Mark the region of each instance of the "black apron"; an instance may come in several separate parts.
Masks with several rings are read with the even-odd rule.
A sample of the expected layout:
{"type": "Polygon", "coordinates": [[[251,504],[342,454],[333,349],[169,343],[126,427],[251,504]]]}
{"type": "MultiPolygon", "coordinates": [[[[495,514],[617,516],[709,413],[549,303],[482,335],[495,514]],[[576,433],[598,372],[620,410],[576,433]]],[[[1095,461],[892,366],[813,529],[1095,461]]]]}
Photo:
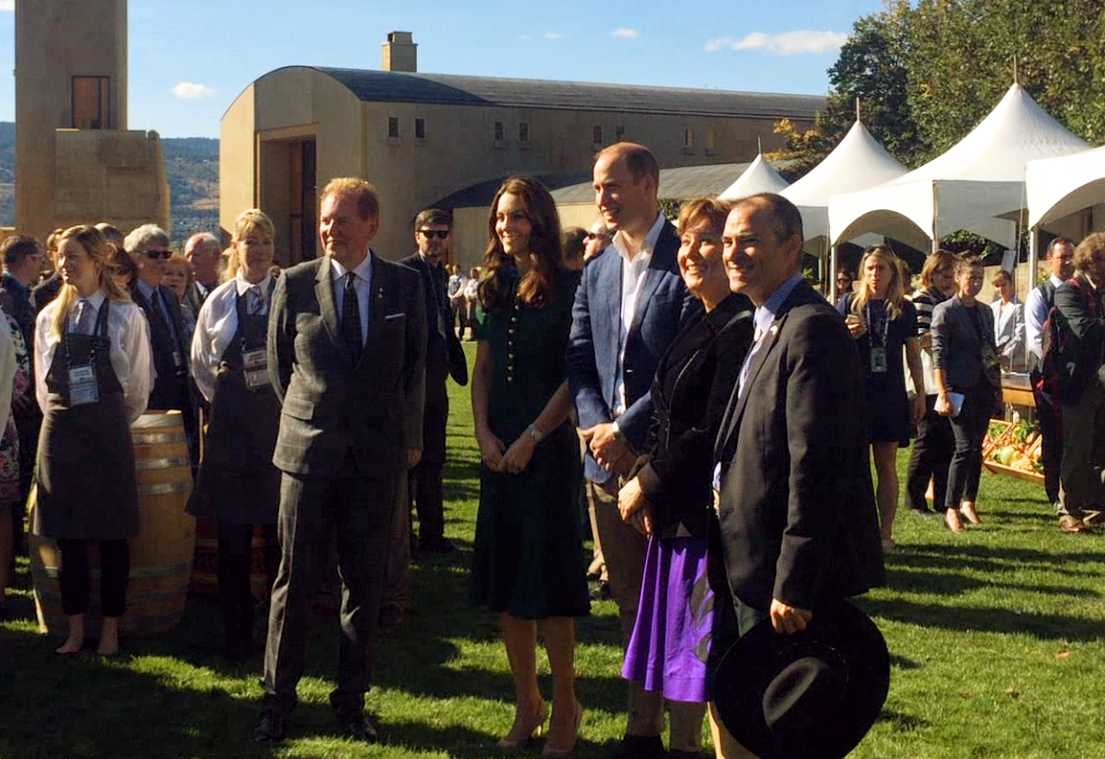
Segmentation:
{"type": "Polygon", "coordinates": [[[46,377],[48,396],[38,446],[36,476],[37,498],[32,529],[35,535],[56,539],[130,539],[138,535],[139,518],[134,449],[123,389],[111,365],[107,322],[110,300],[104,299],[92,335],[70,334],[67,315],[64,321],[62,337],[46,377]],[[71,405],[70,369],[91,363],[98,387],[98,401],[71,405]]]}
{"type": "MultiPolygon", "coordinates": [[[[281,406],[270,383],[251,389],[247,384],[244,355],[266,350],[268,314],[246,314],[246,297],[240,294],[236,299],[238,326],[234,338],[224,352],[217,371],[202,460],[188,510],[192,515],[215,517],[221,522],[236,524],[276,524],[279,501],[280,472],[272,463],[279,425],[281,406]]],[[[269,302],[275,283],[273,279],[267,295],[269,302]]]]}

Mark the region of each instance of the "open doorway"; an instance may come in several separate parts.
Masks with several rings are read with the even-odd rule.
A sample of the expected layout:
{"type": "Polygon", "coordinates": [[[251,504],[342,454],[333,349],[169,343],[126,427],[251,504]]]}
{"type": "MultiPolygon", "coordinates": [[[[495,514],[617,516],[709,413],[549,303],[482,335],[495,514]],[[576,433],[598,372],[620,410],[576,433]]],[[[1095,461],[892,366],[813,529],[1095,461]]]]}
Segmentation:
{"type": "Polygon", "coordinates": [[[317,157],[316,139],[312,136],[305,138],[261,140],[260,208],[272,218],[276,233],[276,262],[285,267],[317,257],[317,157]]]}

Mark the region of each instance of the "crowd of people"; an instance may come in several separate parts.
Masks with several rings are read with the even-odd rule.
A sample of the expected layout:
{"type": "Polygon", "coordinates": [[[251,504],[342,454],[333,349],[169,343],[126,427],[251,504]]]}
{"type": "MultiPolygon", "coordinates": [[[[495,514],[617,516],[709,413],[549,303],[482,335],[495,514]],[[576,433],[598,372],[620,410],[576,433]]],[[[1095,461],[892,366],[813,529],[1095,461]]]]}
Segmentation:
{"type": "Polygon", "coordinates": [[[552,195],[532,177],[507,178],[489,208],[486,251],[467,277],[451,262],[452,218],[429,208],[414,219],[414,253],[395,263],[373,251],[382,198],[362,179],[334,179],[322,191],[318,230],[326,255],[280,271],[273,222],[258,208],[237,217],[227,252],[212,235],[194,235],[177,254],[164,230],[144,224],[125,236],[106,224],[57,230],[45,244],[54,271],[36,284],[45,265],[37,241],[20,235],[3,240],[0,341],[0,591],[9,583],[12,554],[23,548],[24,504],[33,485],[32,533],[58,542],[67,637],[56,652],[68,656],[85,646],[90,541],[99,543],[102,572],[98,653],[117,653],[129,571],[127,542],[139,529],[130,423],[147,410],[179,411],[196,479],[188,510],[217,524],[219,594],[227,656],[240,662],[254,654],[256,604],[250,586],[250,546],[260,524],[272,586],[264,645],[263,704],[253,740],[270,744],[286,736],[304,668],[310,604],[324,574],[335,562],[341,582],[339,672],[330,701],[343,732],[356,740],[376,741],[377,730],[364,714],[378,628],[403,622],[411,551],[446,553],[443,482],[449,381],[470,382],[461,339],[477,341],[471,386],[475,438],[481,458],[479,504],[470,575],[470,600],[496,615],[515,690],[515,718],[498,747],[520,748],[547,728],[544,755],[569,755],[576,745],[585,708],[576,694],[576,619],[589,615],[588,564],[601,575],[618,610],[629,715],[615,757],[698,757],[707,718],[717,756],[844,756],[872,725],[886,692],[889,668],[877,629],[845,601],[883,583],[899,496],[897,451],[914,440],[906,486],[908,507],[927,512],[926,489],[951,532],[976,523],[982,438],[1001,395],[1000,370],[1034,367],[1049,497],[1066,532],[1086,532],[1097,515],[1105,438],[1105,388],[1099,379],[1105,333],[1098,283],[1105,282],[1105,233],[1049,247],[1053,276],[1020,307],[1005,272],[994,279],[1001,297],[988,307],[980,302],[981,263],[939,251],[925,260],[918,291],[909,296],[909,271],[886,245],[865,251],[857,279],[838,271],[836,308],[802,278],[802,215],[780,195],[687,200],[674,224],[658,210],[659,167],[647,147],[621,141],[597,153],[592,174],[599,221],[590,229],[562,229],[552,195]],[[552,675],[551,709],[537,677],[538,627],[552,675]],[[588,530],[595,546],[592,558],[582,554],[588,530]]]}

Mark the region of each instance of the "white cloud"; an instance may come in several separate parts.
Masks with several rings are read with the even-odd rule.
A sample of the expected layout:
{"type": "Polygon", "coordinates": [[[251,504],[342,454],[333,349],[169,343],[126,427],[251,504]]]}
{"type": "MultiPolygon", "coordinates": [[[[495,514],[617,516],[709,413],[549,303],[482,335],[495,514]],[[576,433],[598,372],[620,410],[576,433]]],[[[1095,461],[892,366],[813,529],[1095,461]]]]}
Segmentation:
{"type": "Polygon", "coordinates": [[[0,11],[5,12],[14,12],[15,3],[14,0],[0,0],[0,11]]]}
{"type": "Polygon", "coordinates": [[[529,41],[533,38],[529,35],[522,35],[518,38],[522,41],[529,41]]]}
{"type": "Polygon", "coordinates": [[[634,28],[621,27],[611,32],[611,36],[623,38],[634,39],[640,36],[639,32],[634,28]]]}
{"type": "Polygon", "coordinates": [[[564,34],[557,32],[549,31],[544,32],[544,38],[550,40],[555,40],[563,38],[564,34]]]}
{"type": "Polygon", "coordinates": [[[172,93],[178,97],[185,99],[194,99],[208,97],[215,94],[215,90],[205,85],[196,83],[186,82],[180,82],[172,88],[172,93]]]}
{"type": "Polygon", "coordinates": [[[705,45],[705,51],[712,52],[728,48],[734,50],[761,50],[773,55],[823,54],[839,49],[848,38],[847,33],[820,31],[798,30],[772,35],[761,32],[754,32],[740,39],[725,36],[708,40],[705,45]]]}

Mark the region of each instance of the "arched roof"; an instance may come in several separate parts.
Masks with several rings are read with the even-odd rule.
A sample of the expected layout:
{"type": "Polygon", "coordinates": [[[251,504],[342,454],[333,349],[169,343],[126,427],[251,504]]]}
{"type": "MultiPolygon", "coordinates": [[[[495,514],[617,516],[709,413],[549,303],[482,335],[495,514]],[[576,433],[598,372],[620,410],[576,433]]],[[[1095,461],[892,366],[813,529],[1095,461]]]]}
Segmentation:
{"type": "Polygon", "coordinates": [[[329,76],[345,86],[362,101],[447,104],[481,106],[518,107],[681,115],[738,116],[753,118],[812,118],[815,111],[824,110],[824,98],[818,96],[611,84],[397,72],[308,66],[294,68],[309,68],[329,76]]]}

